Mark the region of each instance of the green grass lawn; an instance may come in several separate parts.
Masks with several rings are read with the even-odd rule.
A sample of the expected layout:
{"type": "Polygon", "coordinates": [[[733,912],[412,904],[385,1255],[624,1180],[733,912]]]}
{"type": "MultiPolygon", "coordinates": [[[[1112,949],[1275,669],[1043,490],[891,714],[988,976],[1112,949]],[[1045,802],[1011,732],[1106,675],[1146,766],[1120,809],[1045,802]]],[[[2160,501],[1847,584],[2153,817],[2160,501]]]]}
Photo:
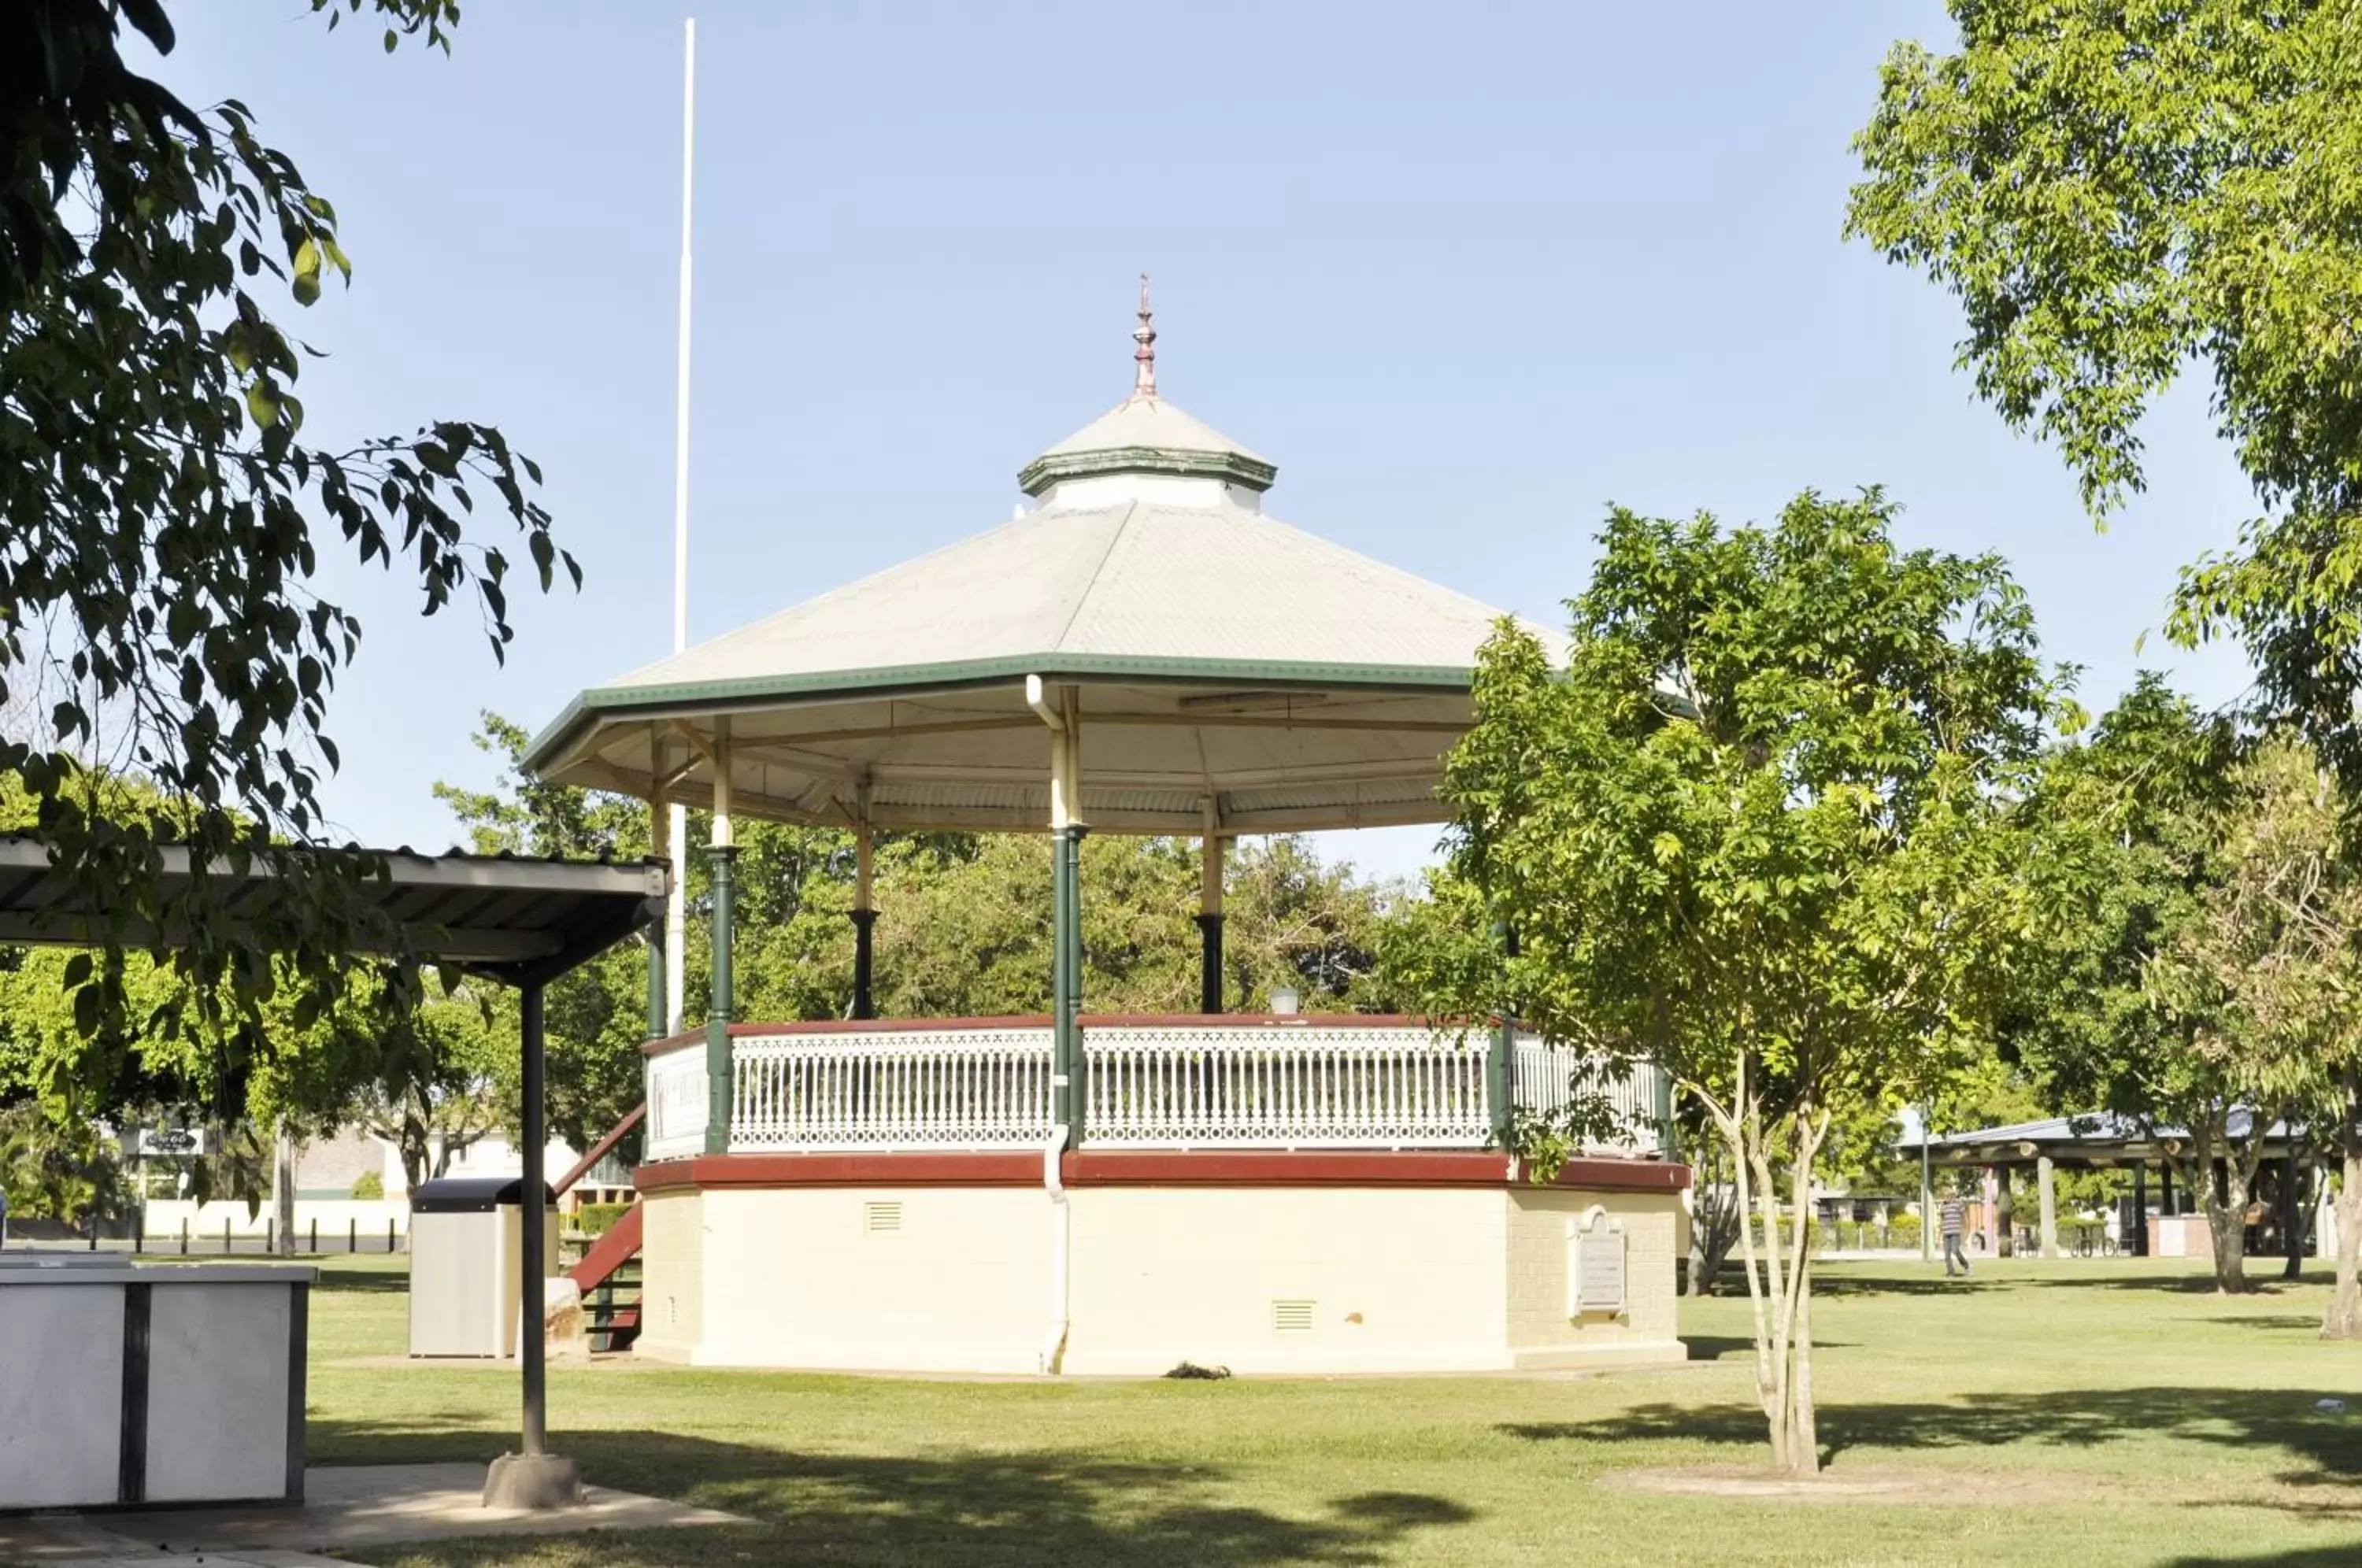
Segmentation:
{"type": "MultiPolygon", "coordinates": [[[[2362,1564],[2362,1346],[2322,1344],[2312,1332],[2327,1292],[2323,1278],[2224,1300],[2178,1264],[2081,1261],[1987,1264],[1964,1286],[1915,1264],[1831,1264],[1819,1274],[1821,1431],[1835,1474],[1904,1467],[1926,1475],[1926,1502],[1774,1502],[1637,1492],[1614,1479],[1639,1468],[1759,1462],[1744,1298],[1683,1303],[1683,1324],[1700,1365],[1591,1380],[1455,1378],[982,1385],[637,1367],[552,1368],[553,1441],[598,1484],[676,1497],[749,1516],[752,1527],[380,1550],[364,1557],[389,1565],[524,1563],[553,1568],[802,1562],[964,1565],[1691,1563],[2262,1564],[2362,1564]],[[2323,1396],[2353,1401],[2345,1419],[2314,1412],[2323,1396]]],[[[330,1264],[312,1313],[311,1438],[315,1463],[489,1459],[513,1440],[515,1378],[478,1370],[340,1366],[337,1361],[401,1349],[403,1280],[366,1258],[330,1264]]]]}

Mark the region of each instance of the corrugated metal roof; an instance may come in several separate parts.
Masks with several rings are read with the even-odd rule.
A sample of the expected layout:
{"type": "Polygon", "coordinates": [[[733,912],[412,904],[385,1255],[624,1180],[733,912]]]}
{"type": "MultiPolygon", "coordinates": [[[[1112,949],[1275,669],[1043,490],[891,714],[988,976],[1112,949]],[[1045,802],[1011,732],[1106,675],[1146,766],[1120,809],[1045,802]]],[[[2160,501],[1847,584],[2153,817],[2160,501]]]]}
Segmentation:
{"type": "Polygon", "coordinates": [[[1070,655],[1090,657],[1305,666],[1327,668],[1469,670],[1501,612],[1269,517],[1220,502],[1200,507],[1137,501],[1112,506],[1046,509],[863,580],[632,672],[593,694],[610,700],[663,688],[723,686],[864,671],[866,685],[892,684],[895,671],[1070,655]]]}
{"type": "MultiPolygon", "coordinates": [[[[650,795],[661,786],[689,799],[712,787],[716,745],[727,723],[734,809],[751,815],[898,828],[1041,828],[1047,821],[1048,734],[1022,700],[1027,677],[1076,689],[1083,756],[1080,799],[1084,818],[1105,832],[1194,833],[1209,806],[1229,832],[1261,832],[1442,820],[1440,758],[1472,720],[1470,675],[1501,615],[1491,606],[1266,516],[1255,496],[1269,463],[1159,399],[1136,398],[1037,460],[1056,465],[1038,511],[751,624],[585,692],[529,749],[526,765],[549,780],[650,795]]],[[[1561,658],[1562,636],[1529,626],[1561,658]]]]}
{"type": "MultiPolygon", "coordinates": [[[[347,847],[299,851],[320,861],[374,862],[383,873],[362,883],[363,897],[398,926],[414,956],[447,962],[509,980],[565,967],[621,939],[660,912],[668,872],[664,861],[585,862],[458,853],[440,856],[347,847]]],[[[50,847],[31,836],[0,834],[0,942],[84,945],[106,938],[115,911],[51,864],[50,847]]],[[[211,896],[265,941],[285,918],[278,878],[259,863],[241,872],[216,862],[204,870],[211,896]]],[[[167,911],[193,884],[189,850],[169,844],[160,848],[160,884],[167,911]]],[[[130,926],[111,931],[118,940],[144,944],[152,933],[130,926]]]]}

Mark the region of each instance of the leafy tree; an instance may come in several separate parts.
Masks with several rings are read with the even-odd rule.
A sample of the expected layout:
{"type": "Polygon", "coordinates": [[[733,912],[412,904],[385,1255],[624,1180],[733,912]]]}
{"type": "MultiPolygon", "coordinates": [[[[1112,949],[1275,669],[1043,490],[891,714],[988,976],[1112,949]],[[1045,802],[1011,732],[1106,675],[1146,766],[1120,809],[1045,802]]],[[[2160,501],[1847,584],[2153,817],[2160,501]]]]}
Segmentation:
{"type": "Polygon", "coordinates": [[[1898,549],[1888,535],[1894,508],[1874,490],[1849,501],[1803,494],[1769,527],[1655,520],[1613,510],[1591,586],[1572,602],[1572,654],[1559,672],[1533,637],[1506,624],[1485,649],[1476,676],[1477,723],[1449,759],[1446,788],[1457,809],[1445,900],[1462,927],[1425,976],[1435,1010],[1472,1017],[1514,1010],[1549,1037],[1661,1064],[1705,1114],[1732,1166],[1754,1323],[1757,1387],[1778,1467],[1809,1473],[1819,1465],[1811,1372],[1809,1214],[1816,1170],[1833,1123],[1931,1096],[1984,1034],[2025,922],[2006,799],[2020,787],[2053,699],[2025,601],[1997,560],[1898,549]],[[1470,955],[1494,929],[1516,933],[1481,963],[1470,955]]]}
{"type": "Polygon", "coordinates": [[[2208,0],[2179,6],[2123,5],[2115,0],[1949,0],[1960,43],[1949,55],[1898,43],[1884,62],[1878,108],[1855,142],[1867,176],[1853,191],[1847,228],[1896,261],[1923,271],[1960,300],[1967,325],[1959,359],[2009,424],[2057,442],[2095,516],[2104,517],[2144,484],[2141,421],[2152,401],[2188,369],[2211,376],[2213,411],[2266,511],[2245,527],[2239,550],[2202,560],[2185,574],[2171,629],[2185,642],[2235,634],[2258,661],[2257,698],[2270,718],[2300,726],[2352,790],[2362,786],[2362,627],[2354,588],[2362,572],[2362,338],[2356,329],[2362,273],[2362,10],[2312,0],[2208,0]]]}
{"type": "Polygon", "coordinates": [[[2146,675],[2087,739],[2055,749],[2025,813],[2036,851],[2027,863],[2043,933],[2003,1026],[2009,1047],[2043,1082],[2052,1105],[2068,1113],[2103,1110],[2127,1117],[2158,1138],[2176,1129],[2187,1189],[2201,1196],[2210,1221],[2218,1287],[2244,1290],[2244,1216],[2261,1152],[2260,1129],[2242,1121],[2249,1108],[2266,1124],[2290,1104],[2284,1084],[2277,1093],[2242,1025],[2235,979],[2196,961],[2211,907],[2230,871],[2245,797],[2230,724],[2203,716],[2155,676],[2146,675]],[[2212,1173],[2224,1161],[2227,1180],[2218,1193],[2212,1173]]]}
{"type": "Polygon", "coordinates": [[[86,1121],[60,1122],[43,1114],[38,1106],[27,1103],[0,1110],[0,1189],[5,1189],[9,1214],[20,1218],[52,1218],[79,1227],[121,1219],[131,1204],[129,1191],[117,1152],[94,1125],[86,1121]]]}
{"type": "MultiPolygon", "coordinates": [[[[2204,892],[2200,911],[2157,955],[2154,988],[2169,999],[2192,998],[2219,1010],[2223,1026],[2205,1043],[2222,1071],[2236,1075],[2257,1113],[2247,1153],[2232,1173],[2252,1187],[2265,1122],[2275,1111],[2307,1127],[2315,1144],[2343,1163],[2337,1213],[2337,1288],[2323,1322],[2324,1338],[2362,1338],[2362,887],[2339,840],[2351,808],[2309,747],[2283,737],[2260,745],[2236,774],[2238,812],[2224,826],[2216,851],[2221,875],[2204,892]]],[[[2235,1189],[2231,1199],[2244,1207],[2245,1193],[2235,1189]]]]}
{"type": "MultiPolygon", "coordinates": [[[[0,739],[0,771],[30,802],[29,823],[61,870],[110,913],[105,954],[68,976],[85,1032],[189,1032],[220,1059],[215,1099],[232,1107],[245,1066],[267,1053],[263,1001],[284,985],[308,991],[307,1022],[362,952],[390,935],[361,895],[370,868],[305,853],[322,825],[315,790],[337,753],[324,726],[336,678],[359,650],[360,621],[316,591],[324,548],[394,570],[422,591],[425,613],[471,602],[496,655],[510,639],[508,555],[469,525],[477,512],[513,525],[541,587],[575,569],[529,491],[539,471],[491,426],[451,418],[340,448],[307,441],[298,388],[304,348],[272,318],[274,306],[313,303],[328,273],[350,279],[335,210],[235,100],[198,111],[126,63],[118,46],[127,25],[169,59],[176,40],[164,0],[51,0],[0,6],[0,701],[45,712],[39,731],[0,739]],[[280,874],[290,893],[288,918],[268,944],[233,931],[216,871],[259,863],[280,874]],[[88,770],[97,763],[151,779],[174,808],[162,821],[108,815],[88,770]],[[160,1015],[138,1012],[119,953],[140,945],[189,979],[160,1015]],[[196,873],[184,891],[164,891],[161,839],[188,844],[196,873]],[[171,930],[171,947],[140,933],[171,930]]],[[[382,19],[389,48],[411,35],[448,50],[455,0],[312,0],[315,11],[382,19]]]]}

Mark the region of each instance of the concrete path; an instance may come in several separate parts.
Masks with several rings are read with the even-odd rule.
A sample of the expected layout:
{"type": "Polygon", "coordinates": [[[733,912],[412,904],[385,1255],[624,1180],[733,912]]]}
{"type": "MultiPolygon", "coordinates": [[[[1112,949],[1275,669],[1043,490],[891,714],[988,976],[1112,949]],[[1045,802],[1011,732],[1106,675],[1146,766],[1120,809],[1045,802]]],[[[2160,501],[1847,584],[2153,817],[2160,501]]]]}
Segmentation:
{"type": "Polygon", "coordinates": [[[247,1507],[81,1514],[67,1513],[0,1518],[0,1563],[57,1568],[142,1568],[203,1562],[210,1568],[339,1568],[337,1558],[321,1554],[341,1548],[474,1536],[553,1534],[595,1529],[660,1529],[747,1522],[733,1515],[633,1494],[587,1486],[583,1506],[560,1512],[535,1513],[482,1507],[483,1466],[470,1463],[386,1466],[315,1466],[305,1472],[306,1503],[301,1507],[247,1507]]]}

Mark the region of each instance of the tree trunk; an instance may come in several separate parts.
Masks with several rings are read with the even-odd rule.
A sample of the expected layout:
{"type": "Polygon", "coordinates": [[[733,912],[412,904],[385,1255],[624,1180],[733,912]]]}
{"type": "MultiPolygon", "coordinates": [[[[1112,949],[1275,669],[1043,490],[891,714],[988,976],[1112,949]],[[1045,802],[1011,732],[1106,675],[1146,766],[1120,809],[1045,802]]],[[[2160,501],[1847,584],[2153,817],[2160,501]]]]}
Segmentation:
{"type": "Polygon", "coordinates": [[[2341,1186],[2334,1203],[2336,1282],[2333,1298],[2320,1331],[2324,1339],[2362,1339],[2362,1145],[2348,1138],[2341,1162],[2341,1186]]]}
{"type": "Polygon", "coordinates": [[[2205,1188],[2204,1208],[2209,1225],[2217,1292],[2240,1295],[2250,1288],[2244,1271],[2244,1234],[2248,1183],[2237,1162],[2227,1161],[2217,1166],[2218,1185],[2205,1188]]]}
{"type": "Polygon", "coordinates": [[[295,1143],[287,1122],[282,1118],[274,1128],[272,1191],[274,1210],[276,1252],[284,1256],[292,1256],[294,1253],[295,1207],[295,1143]]]}

